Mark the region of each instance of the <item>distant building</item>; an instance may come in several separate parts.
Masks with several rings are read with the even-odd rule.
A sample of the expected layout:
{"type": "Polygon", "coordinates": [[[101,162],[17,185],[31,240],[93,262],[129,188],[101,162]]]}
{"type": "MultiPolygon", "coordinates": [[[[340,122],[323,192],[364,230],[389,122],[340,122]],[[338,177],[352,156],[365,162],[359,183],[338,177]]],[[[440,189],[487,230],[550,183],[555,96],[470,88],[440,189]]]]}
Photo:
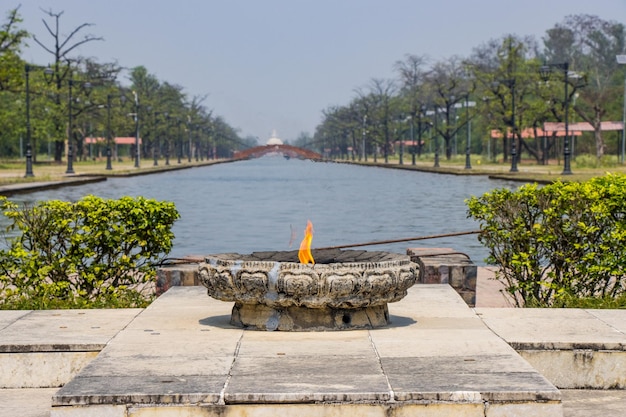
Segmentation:
{"type": "Polygon", "coordinates": [[[277,135],[276,130],[273,130],[271,136],[266,143],[267,146],[276,145],[283,145],[283,141],[277,137],[277,135]]]}

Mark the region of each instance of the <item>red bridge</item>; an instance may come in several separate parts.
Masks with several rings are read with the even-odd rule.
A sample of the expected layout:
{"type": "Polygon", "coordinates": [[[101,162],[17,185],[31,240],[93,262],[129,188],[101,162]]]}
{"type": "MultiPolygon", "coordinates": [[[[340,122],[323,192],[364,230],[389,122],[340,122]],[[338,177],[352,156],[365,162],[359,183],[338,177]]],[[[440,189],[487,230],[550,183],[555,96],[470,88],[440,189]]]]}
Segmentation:
{"type": "Polygon", "coordinates": [[[280,145],[267,145],[259,146],[241,151],[236,151],[233,156],[233,159],[250,159],[259,157],[270,154],[281,154],[287,158],[307,159],[316,160],[323,160],[322,155],[316,152],[301,148],[289,145],[282,144],[280,145]]]}

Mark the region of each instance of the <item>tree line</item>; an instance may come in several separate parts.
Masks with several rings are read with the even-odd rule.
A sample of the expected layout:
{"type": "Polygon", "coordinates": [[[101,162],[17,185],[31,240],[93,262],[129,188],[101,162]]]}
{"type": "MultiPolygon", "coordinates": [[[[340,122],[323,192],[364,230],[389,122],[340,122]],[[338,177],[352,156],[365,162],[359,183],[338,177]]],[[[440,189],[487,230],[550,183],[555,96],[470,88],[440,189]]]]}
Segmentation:
{"type": "Polygon", "coordinates": [[[495,161],[498,155],[506,162],[511,156],[520,160],[521,154],[542,164],[563,154],[565,122],[586,122],[592,129],[575,137],[576,153],[593,155],[597,161],[603,161],[608,153],[618,155],[623,138],[621,130],[613,132],[602,130],[602,121],[622,121],[622,99],[626,69],[616,59],[618,55],[626,53],[624,24],[613,21],[606,21],[591,15],[571,15],[548,30],[539,42],[534,37],[509,34],[488,41],[474,48],[468,58],[456,56],[434,62],[425,55],[408,54],[393,64],[396,77],[391,79],[372,78],[367,85],[354,89],[354,98],[347,104],[328,107],[313,136],[301,135],[296,144],[318,149],[339,157],[388,159],[391,154],[411,154],[414,159],[426,152],[445,155],[450,160],[455,152],[488,155],[495,161]],[[543,130],[545,122],[557,122],[556,130],[543,130]],[[456,149],[462,143],[466,148],[456,149]],[[477,140],[471,141],[471,133],[477,140]]]}
{"type": "Polygon", "coordinates": [[[178,84],[160,80],[142,65],[129,69],[129,83],[124,84],[120,79],[124,68],[115,62],[102,62],[76,54],[77,48],[87,50],[89,44],[104,40],[86,32],[92,23],[84,23],[68,31],[61,30],[63,13],[44,9],[42,22],[49,36],[43,39],[33,35],[21,26],[23,22],[18,7],[9,11],[0,27],[0,142],[0,158],[8,159],[23,156],[27,141],[33,151],[32,158],[35,163],[38,155],[46,154],[58,163],[73,145],[75,159],[95,158],[103,155],[115,136],[141,137],[140,157],[155,160],[174,158],[199,159],[231,156],[233,150],[255,146],[256,138],[241,138],[236,129],[205,105],[206,96],[190,95],[178,84]],[[43,66],[27,62],[20,56],[29,38],[51,56],[50,64],[43,66]],[[94,138],[89,144],[86,138],[94,138]]]}

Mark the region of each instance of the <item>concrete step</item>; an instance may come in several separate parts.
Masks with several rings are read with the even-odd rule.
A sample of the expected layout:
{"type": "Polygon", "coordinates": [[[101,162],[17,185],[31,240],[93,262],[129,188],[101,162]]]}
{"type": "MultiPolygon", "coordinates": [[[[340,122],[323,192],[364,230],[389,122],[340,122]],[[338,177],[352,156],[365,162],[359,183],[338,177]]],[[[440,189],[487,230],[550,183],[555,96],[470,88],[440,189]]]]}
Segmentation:
{"type": "Polygon", "coordinates": [[[493,332],[501,337],[537,370],[560,389],[626,389],[626,311],[622,310],[549,309],[517,308],[476,308],[476,312],[493,332]]]}
{"type": "Polygon", "coordinates": [[[0,311],[0,388],[39,388],[60,387],[70,380],[88,363],[95,358],[111,339],[140,313],[143,309],[117,309],[95,310],[49,310],[27,311],[0,311]]]}

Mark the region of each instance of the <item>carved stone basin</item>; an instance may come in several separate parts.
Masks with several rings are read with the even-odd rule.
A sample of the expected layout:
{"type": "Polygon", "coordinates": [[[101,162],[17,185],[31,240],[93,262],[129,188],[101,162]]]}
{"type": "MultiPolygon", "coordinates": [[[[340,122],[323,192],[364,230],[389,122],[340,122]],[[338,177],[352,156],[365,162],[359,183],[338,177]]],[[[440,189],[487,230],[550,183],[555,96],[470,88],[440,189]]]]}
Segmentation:
{"type": "Polygon", "coordinates": [[[277,252],[256,252],[249,255],[231,254],[209,255],[199,267],[199,273],[202,284],[208,289],[208,295],[219,300],[235,302],[231,317],[231,324],[250,329],[299,331],[306,330],[337,330],[381,327],[389,323],[387,303],[401,300],[418,277],[418,265],[410,261],[409,255],[370,251],[313,250],[316,265],[298,263],[297,251],[277,252]]]}

